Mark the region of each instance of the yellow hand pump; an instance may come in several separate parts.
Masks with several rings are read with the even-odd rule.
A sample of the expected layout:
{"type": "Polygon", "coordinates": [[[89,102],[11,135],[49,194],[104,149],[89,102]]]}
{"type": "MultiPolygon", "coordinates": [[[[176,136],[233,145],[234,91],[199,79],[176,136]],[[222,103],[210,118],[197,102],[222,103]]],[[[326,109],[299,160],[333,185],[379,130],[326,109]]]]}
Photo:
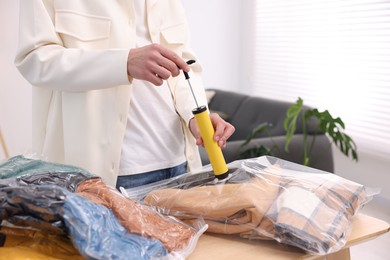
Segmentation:
{"type": "MultiPolygon", "coordinates": [[[[192,112],[194,116],[198,126],[208,156],[215,175],[217,179],[222,180],[228,176],[228,169],[221,149],[218,145],[217,141],[214,140],[214,136],[215,132],[210,118],[208,109],[205,105],[199,106],[192,87],[189,76],[187,72],[183,71],[183,72],[191,90],[194,99],[196,104],[197,108],[193,109],[192,112]]],[[[196,61],[194,60],[190,60],[186,63],[190,65],[196,61]]]]}

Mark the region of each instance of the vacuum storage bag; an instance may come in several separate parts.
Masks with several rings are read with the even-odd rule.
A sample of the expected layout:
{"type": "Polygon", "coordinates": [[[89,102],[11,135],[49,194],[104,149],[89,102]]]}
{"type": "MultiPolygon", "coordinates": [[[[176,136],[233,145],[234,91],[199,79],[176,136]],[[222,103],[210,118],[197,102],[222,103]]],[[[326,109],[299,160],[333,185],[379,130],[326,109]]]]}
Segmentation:
{"type": "Polygon", "coordinates": [[[79,252],[79,256],[89,259],[184,259],[193,251],[201,234],[206,230],[207,226],[201,216],[190,225],[172,216],[166,216],[160,213],[153,207],[145,205],[136,200],[124,196],[114,188],[105,184],[102,179],[83,169],[68,165],[52,163],[25,157],[20,155],[12,158],[0,165],[0,228],[0,237],[3,241],[0,246],[0,255],[7,255],[15,249],[19,250],[18,258],[23,259],[23,251],[26,259],[34,254],[40,259],[63,259],[64,255],[72,258],[77,256],[74,251],[79,252]],[[50,237],[52,241],[64,241],[63,247],[67,249],[69,244],[73,244],[69,251],[54,254],[46,240],[37,240],[33,243],[18,243],[19,237],[9,232],[10,228],[14,230],[35,232],[34,238],[39,234],[50,237]]]}
{"type": "Polygon", "coordinates": [[[187,174],[147,186],[126,190],[127,194],[140,200],[146,205],[157,207],[164,214],[173,216],[190,224],[201,216],[208,226],[207,232],[223,234],[236,234],[244,238],[253,239],[272,239],[284,244],[295,246],[315,255],[322,255],[337,251],[345,245],[350,232],[352,217],[376,194],[364,186],[336,175],[286,161],[273,157],[265,156],[259,158],[236,161],[228,165],[231,172],[227,179],[220,181],[215,180],[211,172],[202,172],[194,174],[187,174]]]}

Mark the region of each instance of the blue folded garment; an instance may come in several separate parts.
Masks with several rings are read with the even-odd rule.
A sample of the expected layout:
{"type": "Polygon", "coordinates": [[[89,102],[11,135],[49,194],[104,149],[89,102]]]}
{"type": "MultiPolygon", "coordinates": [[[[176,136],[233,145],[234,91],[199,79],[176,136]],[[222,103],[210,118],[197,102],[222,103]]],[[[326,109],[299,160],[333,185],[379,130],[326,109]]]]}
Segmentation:
{"type": "Polygon", "coordinates": [[[128,232],[119,222],[111,210],[104,206],[95,204],[84,198],[75,194],[68,194],[65,200],[63,215],[64,221],[67,227],[73,243],[82,255],[89,259],[149,259],[153,257],[161,257],[167,255],[167,250],[159,240],[151,239],[128,233],[128,232]]]}

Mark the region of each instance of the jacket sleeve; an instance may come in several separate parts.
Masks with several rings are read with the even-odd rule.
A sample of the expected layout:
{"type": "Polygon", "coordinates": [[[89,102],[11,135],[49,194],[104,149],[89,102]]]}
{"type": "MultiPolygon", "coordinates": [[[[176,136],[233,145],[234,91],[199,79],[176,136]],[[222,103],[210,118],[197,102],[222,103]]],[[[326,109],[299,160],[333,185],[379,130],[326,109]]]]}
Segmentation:
{"type": "MultiPolygon", "coordinates": [[[[85,41],[87,45],[80,47],[69,46],[63,42],[55,26],[55,21],[54,0],[20,0],[20,10],[19,41],[15,61],[15,65],[23,76],[34,86],[54,89],[64,91],[84,91],[96,89],[101,89],[130,83],[127,74],[127,60],[129,49],[92,48],[87,44],[91,44],[90,41],[85,41]]],[[[84,44],[81,39],[78,44],[84,44]]]]}

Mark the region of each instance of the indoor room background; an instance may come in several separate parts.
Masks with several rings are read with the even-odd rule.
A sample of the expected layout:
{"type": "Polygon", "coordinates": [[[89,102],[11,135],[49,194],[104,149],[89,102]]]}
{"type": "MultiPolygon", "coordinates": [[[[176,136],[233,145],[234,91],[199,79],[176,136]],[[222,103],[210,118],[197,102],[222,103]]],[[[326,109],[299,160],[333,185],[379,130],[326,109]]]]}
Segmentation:
{"type": "MultiPolygon", "coordinates": [[[[329,110],[333,116],[340,116],[346,124],[346,131],[357,142],[359,162],[352,161],[334,148],[335,173],[368,186],[382,189],[378,199],[390,206],[390,38],[390,4],[385,1],[374,1],[358,0],[342,1],[343,5],[336,4],[338,1],[307,1],[269,0],[183,0],[190,26],[192,47],[203,67],[205,88],[214,88],[234,91],[294,102],[300,96],[306,105],[329,110]],[[367,9],[367,2],[377,3],[367,9]]],[[[25,154],[31,153],[31,99],[31,89],[13,65],[17,42],[18,20],[18,0],[0,0],[0,127],[10,155],[25,154]]],[[[0,161],[5,159],[4,150],[0,148],[0,161]]]]}

